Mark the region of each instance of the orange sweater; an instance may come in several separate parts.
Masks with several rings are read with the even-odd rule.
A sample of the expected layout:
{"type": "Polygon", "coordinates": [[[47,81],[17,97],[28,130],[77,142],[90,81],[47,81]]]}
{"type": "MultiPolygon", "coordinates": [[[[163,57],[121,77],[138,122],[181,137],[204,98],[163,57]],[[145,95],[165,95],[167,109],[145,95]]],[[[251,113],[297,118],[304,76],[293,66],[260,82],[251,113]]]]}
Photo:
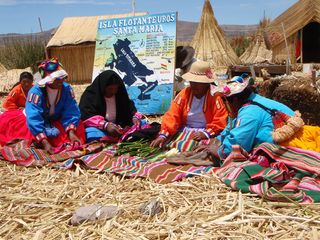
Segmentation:
{"type": "Polygon", "coordinates": [[[3,104],[3,108],[6,110],[10,110],[15,109],[24,108],[26,103],[26,97],[22,88],[21,84],[18,85],[12,89],[6,98],[3,104]]]}
{"type": "MultiPolygon", "coordinates": [[[[191,88],[189,87],[182,90],[176,97],[171,104],[170,109],[166,112],[162,118],[162,121],[160,134],[164,135],[167,137],[176,133],[178,129],[182,128],[186,126],[187,116],[191,108],[193,96],[191,92],[191,88]]],[[[217,94],[212,97],[209,90],[204,100],[203,110],[206,120],[206,132],[212,136],[216,135],[226,127],[228,113],[222,100],[221,96],[217,94]]]]}

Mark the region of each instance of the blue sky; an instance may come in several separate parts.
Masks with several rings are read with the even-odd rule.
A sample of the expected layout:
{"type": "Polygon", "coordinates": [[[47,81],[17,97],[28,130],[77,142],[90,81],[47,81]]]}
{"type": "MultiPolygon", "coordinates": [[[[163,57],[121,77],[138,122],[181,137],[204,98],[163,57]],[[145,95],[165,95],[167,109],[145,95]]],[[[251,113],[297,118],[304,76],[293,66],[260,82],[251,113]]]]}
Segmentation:
{"type": "MultiPolygon", "coordinates": [[[[47,30],[59,25],[64,17],[73,16],[81,16],[104,15],[129,12],[132,8],[131,0],[0,0],[0,33],[32,33],[40,31],[37,17],[41,18],[43,29],[47,30]]],[[[221,24],[257,24],[262,17],[265,10],[267,16],[273,19],[283,12],[286,9],[298,0],[211,0],[217,20],[221,24]]],[[[136,11],[146,11],[150,13],[163,13],[167,12],[178,11],[179,16],[179,20],[199,21],[204,0],[136,0],[136,11]]]]}

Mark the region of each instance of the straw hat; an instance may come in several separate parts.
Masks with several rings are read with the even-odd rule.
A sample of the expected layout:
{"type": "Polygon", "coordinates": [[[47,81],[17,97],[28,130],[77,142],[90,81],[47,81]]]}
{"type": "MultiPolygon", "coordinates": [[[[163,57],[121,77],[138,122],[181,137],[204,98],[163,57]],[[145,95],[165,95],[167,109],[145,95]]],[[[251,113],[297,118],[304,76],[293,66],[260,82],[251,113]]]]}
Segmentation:
{"type": "Polygon", "coordinates": [[[190,70],[186,74],[182,75],[182,78],[190,82],[207,83],[212,83],[216,80],[214,78],[214,74],[212,71],[208,62],[200,61],[195,61],[191,66],[190,70]]]}
{"type": "Polygon", "coordinates": [[[55,58],[51,58],[53,59],[42,61],[38,66],[39,72],[41,76],[41,79],[38,80],[37,83],[39,86],[45,86],[46,84],[50,84],[54,82],[55,78],[56,79],[64,80],[68,75],[67,72],[63,69],[62,64],[55,58]]]}
{"type": "Polygon", "coordinates": [[[194,48],[189,46],[178,46],[176,49],[176,68],[183,68],[187,66],[193,62],[193,59],[195,52],[194,48]]]}

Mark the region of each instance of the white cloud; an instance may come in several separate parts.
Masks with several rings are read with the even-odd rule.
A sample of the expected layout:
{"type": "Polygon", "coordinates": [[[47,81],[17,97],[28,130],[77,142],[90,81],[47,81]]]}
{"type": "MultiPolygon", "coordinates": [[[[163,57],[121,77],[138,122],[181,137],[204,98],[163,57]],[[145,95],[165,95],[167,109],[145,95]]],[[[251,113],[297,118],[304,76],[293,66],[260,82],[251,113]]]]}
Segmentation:
{"type": "Polygon", "coordinates": [[[251,6],[253,4],[245,3],[240,3],[239,6],[243,8],[246,8],[251,6]]]}
{"type": "Polygon", "coordinates": [[[51,4],[62,5],[71,4],[69,5],[75,4],[79,4],[98,5],[113,5],[117,4],[113,1],[95,0],[0,0],[0,5],[5,6],[16,5],[20,5],[39,4],[51,4]]]}
{"type": "Polygon", "coordinates": [[[0,0],[0,5],[7,6],[14,5],[18,2],[15,0],[0,0]]]}

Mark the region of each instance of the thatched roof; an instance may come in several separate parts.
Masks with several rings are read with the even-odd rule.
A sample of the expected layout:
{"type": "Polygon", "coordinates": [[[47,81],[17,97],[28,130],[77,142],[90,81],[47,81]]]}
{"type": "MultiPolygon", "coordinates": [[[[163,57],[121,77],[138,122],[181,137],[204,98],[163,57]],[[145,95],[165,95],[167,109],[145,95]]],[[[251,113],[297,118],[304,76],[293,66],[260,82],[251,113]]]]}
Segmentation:
{"type": "Polygon", "coordinates": [[[314,21],[320,23],[320,0],[300,0],[279,16],[270,24],[266,30],[266,34],[268,43],[272,47],[276,46],[283,42],[284,38],[282,28],[282,23],[284,24],[286,35],[288,38],[301,29],[309,23],[314,21]]]}
{"type": "Polygon", "coordinates": [[[260,63],[266,61],[271,62],[272,60],[272,51],[267,49],[263,36],[262,37],[259,33],[254,39],[254,40],[246,50],[240,57],[240,60],[244,63],[260,63]]]}
{"type": "Polygon", "coordinates": [[[207,61],[211,63],[213,67],[222,66],[228,66],[232,64],[238,64],[241,62],[227,40],[226,40],[223,32],[214,16],[213,10],[209,0],[205,0],[205,2],[202,13],[202,16],[195,35],[190,45],[195,48],[196,53],[196,57],[202,60],[207,61]]]}
{"type": "MultiPolygon", "coordinates": [[[[95,42],[96,40],[98,21],[103,19],[122,18],[126,17],[133,16],[133,13],[129,13],[125,14],[119,14],[100,16],[94,16],[72,17],[68,17],[64,19],[57,30],[54,35],[50,40],[47,45],[47,47],[59,46],[70,45],[75,45],[87,42],[95,42]]],[[[135,13],[135,16],[139,16],[146,15],[145,11],[140,13],[135,13]]]]}

